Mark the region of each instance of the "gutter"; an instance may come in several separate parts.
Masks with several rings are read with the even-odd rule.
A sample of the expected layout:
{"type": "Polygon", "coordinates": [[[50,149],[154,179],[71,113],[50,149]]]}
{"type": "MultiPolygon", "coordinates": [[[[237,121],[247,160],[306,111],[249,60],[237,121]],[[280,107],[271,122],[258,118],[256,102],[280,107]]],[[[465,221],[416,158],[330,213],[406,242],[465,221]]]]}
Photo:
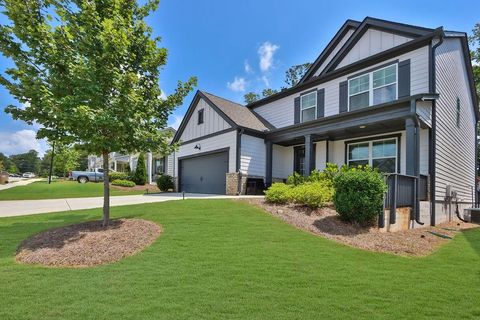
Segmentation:
{"type": "MultiPolygon", "coordinates": [[[[432,117],[431,140],[431,144],[429,150],[429,162],[430,184],[430,195],[431,199],[430,210],[430,225],[435,227],[436,221],[436,209],[435,204],[436,178],[435,180],[436,170],[435,166],[436,160],[436,152],[435,154],[436,146],[436,100],[432,100],[432,117]]],[[[430,69],[429,76],[430,92],[432,93],[436,92],[436,74],[435,53],[436,49],[443,43],[445,34],[442,27],[441,31],[442,31],[439,35],[439,40],[436,44],[431,46],[430,55],[430,69]]]]}

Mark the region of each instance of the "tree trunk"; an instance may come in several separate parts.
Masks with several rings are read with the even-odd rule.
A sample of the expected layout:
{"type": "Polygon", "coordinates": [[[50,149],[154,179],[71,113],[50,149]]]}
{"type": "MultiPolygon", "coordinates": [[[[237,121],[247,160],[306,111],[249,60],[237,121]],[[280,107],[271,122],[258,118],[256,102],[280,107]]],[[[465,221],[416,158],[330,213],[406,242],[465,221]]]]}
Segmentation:
{"type": "Polygon", "coordinates": [[[107,227],[109,224],[109,211],[110,207],[109,196],[109,161],[108,156],[109,156],[108,152],[104,150],[102,153],[103,159],[103,165],[104,173],[103,171],[104,179],[103,183],[104,187],[104,193],[103,214],[103,227],[107,227]]]}
{"type": "Polygon", "coordinates": [[[53,168],[53,164],[55,152],[55,141],[53,141],[52,146],[52,151],[51,155],[49,171],[48,184],[51,184],[53,168]]]}

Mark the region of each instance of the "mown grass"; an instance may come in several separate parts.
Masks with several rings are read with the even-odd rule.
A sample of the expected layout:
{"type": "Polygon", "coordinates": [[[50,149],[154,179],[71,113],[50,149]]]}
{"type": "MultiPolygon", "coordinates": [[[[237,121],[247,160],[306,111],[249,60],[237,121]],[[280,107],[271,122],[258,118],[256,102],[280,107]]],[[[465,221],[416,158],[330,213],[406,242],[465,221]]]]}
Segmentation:
{"type": "MultiPolygon", "coordinates": [[[[45,181],[39,181],[23,186],[19,186],[3,190],[0,191],[0,200],[26,200],[49,199],[69,198],[92,197],[98,197],[103,196],[103,184],[101,183],[90,182],[83,184],[73,181],[58,180],[49,184],[45,181]]],[[[114,196],[143,194],[146,190],[121,190],[110,188],[110,194],[114,196]]]]}
{"type": "Polygon", "coordinates": [[[410,258],[374,253],[347,247],[299,230],[247,204],[228,200],[187,200],[111,208],[113,217],[138,217],[154,221],[162,225],[163,233],[153,245],[140,253],[114,264],[85,269],[57,269],[17,264],[14,260],[15,250],[22,240],[32,234],[54,227],[100,218],[100,209],[0,219],[0,319],[363,319],[479,319],[480,312],[480,229],[465,231],[431,256],[420,258],[410,258]]]}

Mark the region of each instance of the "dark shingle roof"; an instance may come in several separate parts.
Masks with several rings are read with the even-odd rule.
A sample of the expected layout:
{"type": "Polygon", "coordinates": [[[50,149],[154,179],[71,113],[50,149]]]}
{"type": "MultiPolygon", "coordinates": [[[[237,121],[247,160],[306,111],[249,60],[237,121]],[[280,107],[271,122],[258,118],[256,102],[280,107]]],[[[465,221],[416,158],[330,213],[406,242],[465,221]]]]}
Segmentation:
{"type": "Polygon", "coordinates": [[[256,130],[261,131],[266,131],[273,127],[272,126],[268,127],[265,120],[260,120],[259,116],[249,109],[242,105],[231,101],[203,91],[201,92],[216,106],[230,119],[239,126],[256,130]]]}

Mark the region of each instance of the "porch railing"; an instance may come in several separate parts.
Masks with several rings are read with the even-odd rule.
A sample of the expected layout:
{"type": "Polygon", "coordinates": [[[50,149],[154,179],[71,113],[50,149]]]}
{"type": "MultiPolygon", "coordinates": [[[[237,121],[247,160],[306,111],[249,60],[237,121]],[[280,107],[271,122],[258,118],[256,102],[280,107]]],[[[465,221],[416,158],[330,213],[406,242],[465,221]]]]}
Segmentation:
{"type": "Polygon", "coordinates": [[[413,220],[419,209],[419,205],[418,201],[428,200],[428,176],[422,175],[419,177],[409,175],[395,174],[388,174],[384,177],[388,188],[384,200],[384,209],[381,213],[379,219],[379,227],[383,228],[385,223],[384,219],[385,209],[390,209],[389,224],[396,224],[396,209],[399,207],[408,207],[412,208],[411,215],[411,219],[413,220]]]}

